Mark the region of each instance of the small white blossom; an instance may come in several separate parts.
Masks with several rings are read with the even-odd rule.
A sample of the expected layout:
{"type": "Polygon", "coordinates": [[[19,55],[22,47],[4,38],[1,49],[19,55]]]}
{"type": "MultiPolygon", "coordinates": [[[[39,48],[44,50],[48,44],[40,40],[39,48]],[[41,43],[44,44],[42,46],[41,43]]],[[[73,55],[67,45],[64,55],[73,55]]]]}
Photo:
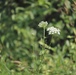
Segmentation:
{"type": "Polygon", "coordinates": [[[49,35],[52,34],[60,34],[60,30],[54,27],[49,27],[50,28],[47,28],[48,33],[49,31],[49,35]]]}
{"type": "Polygon", "coordinates": [[[47,21],[43,22],[45,21],[41,21],[38,25],[39,27],[44,28],[48,25],[48,22],[47,21]]]}

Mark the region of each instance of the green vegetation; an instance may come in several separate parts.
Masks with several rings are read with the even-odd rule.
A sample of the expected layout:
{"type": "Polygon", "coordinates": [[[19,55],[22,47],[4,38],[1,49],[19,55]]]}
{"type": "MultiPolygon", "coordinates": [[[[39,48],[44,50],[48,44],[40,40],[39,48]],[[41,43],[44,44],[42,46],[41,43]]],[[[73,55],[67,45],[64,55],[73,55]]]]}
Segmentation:
{"type": "Polygon", "coordinates": [[[76,75],[76,1],[74,0],[0,0],[0,75],[40,75],[76,75]],[[48,31],[46,30],[46,26],[49,27],[53,27],[53,26],[59,29],[60,29],[60,35],[57,34],[49,35],[48,31]],[[42,26],[38,25],[41,23],[42,24],[42,26]],[[44,22],[42,23],[40,22],[44,22]],[[39,28],[40,27],[42,28],[39,28]]]}

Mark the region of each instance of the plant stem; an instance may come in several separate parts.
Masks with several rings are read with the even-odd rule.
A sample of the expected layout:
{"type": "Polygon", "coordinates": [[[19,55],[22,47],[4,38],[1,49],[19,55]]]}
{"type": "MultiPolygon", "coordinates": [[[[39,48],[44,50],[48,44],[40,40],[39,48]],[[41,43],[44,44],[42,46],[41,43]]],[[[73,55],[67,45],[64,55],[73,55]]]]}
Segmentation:
{"type": "Polygon", "coordinates": [[[44,46],[44,51],[45,49],[45,26],[43,30],[43,34],[44,46]]]}

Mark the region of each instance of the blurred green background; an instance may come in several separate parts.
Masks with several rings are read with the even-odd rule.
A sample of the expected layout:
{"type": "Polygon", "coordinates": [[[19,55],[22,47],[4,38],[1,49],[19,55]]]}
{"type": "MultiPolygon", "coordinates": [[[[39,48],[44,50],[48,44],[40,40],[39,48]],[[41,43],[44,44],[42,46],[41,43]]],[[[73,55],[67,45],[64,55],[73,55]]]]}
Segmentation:
{"type": "Polygon", "coordinates": [[[0,75],[21,75],[76,75],[76,1],[74,0],[0,0],[0,75]],[[42,37],[43,32],[41,31],[43,30],[38,27],[39,22],[41,22],[42,21],[47,21],[49,24],[49,26],[53,26],[59,28],[61,34],[58,36],[52,35],[54,36],[49,36],[46,31],[46,43],[48,46],[54,48],[52,49],[47,49],[47,53],[45,54],[44,55],[44,59],[41,60],[44,61],[42,65],[41,66],[39,55],[42,49],[41,48],[41,44],[40,46],[39,42],[42,37]]]}

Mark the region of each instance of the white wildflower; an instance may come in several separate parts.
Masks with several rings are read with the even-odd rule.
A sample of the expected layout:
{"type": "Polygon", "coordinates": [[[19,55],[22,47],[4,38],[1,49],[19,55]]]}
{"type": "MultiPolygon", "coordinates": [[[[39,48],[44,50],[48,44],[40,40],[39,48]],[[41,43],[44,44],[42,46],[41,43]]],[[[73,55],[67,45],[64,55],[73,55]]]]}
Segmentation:
{"type": "Polygon", "coordinates": [[[41,21],[38,25],[39,27],[44,28],[48,25],[48,22],[47,21],[43,22],[45,21],[41,21]]]}
{"type": "Polygon", "coordinates": [[[54,27],[49,27],[50,28],[47,28],[48,33],[49,31],[49,35],[52,34],[60,34],[60,30],[54,27]]]}

